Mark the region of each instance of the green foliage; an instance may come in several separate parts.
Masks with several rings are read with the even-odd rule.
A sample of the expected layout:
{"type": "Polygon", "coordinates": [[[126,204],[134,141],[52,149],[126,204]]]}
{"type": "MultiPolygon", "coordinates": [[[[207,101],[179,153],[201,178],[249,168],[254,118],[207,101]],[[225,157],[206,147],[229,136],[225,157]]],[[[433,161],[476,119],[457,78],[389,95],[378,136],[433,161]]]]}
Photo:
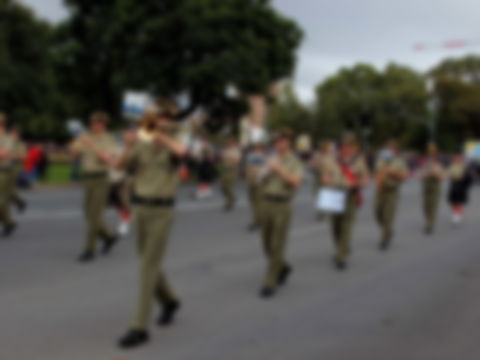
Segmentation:
{"type": "Polygon", "coordinates": [[[288,127],[298,134],[303,133],[311,133],[313,128],[312,115],[310,110],[303,104],[300,101],[297,97],[291,85],[288,85],[271,106],[268,115],[267,125],[270,131],[274,132],[283,127],[288,127]]]}
{"type": "Polygon", "coordinates": [[[301,41],[302,33],[295,23],[277,13],[266,1],[242,0],[145,0],[140,3],[134,0],[113,0],[107,1],[85,0],[67,0],[67,4],[71,10],[71,17],[58,28],[57,68],[61,75],[59,83],[72,99],[67,106],[72,115],[84,114],[94,107],[100,107],[116,114],[120,108],[120,98],[123,90],[129,88],[147,90],[159,96],[171,97],[181,93],[188,94],[193,106],[211,108],[230,104],[224,99],[227,86],[235,86],[242,94],[257,93],[266,93],[268,87],[274,80],[291,75],[295,62],[295,51],[301,41]]]}
{"type": "Polygon", "coordinates": [[[0,110],[8,113],[12,122],[22,126],[28,136],[42,137],[51,136],[61,126],[51,114],[55,103],[55,90],[50,59],[50,43],[51,29],[48,24],[35,18],[32,11],[12,0],[0,0],[0,79],[0,110]]]}
{"type": "Polygon", "coordinates": [[[412,145],[421,127],[425,125],[427,96],[423,79],[421,75],[406,67],[392,64],[381,72],[367,64],[358,64],[351,68],[342,69],[335,75],[329,78],[317,87],[317,99],[314,111],[316,127],[316,136],[321,137],[338,138],[342,132],[347,130],[356,132],[358,136],[373,145],[378,146],[391,136],[399,137],[405,144],[412,145]]]}
{"type": "MultiPolygon", "coordinates": [[[[37,19],[29,9],[15,0],[0,0],[0,110],[9,114],[13,122],[23,127],[28,137],[42,139],[61,139],[65,137],[65,120],[71,116],[85,118],[93,109],[105,109],[119,119],[121,96],[125,89],[147,90],[159,96],[170,97],[185,94],[191,103],[190,111],[199,105],[210,111],[211,117],[208,125],[211,132],[221,133],[222,124],[231,123],[235,129],[236,121],[246,108],[243,98],[231,99],[226,96],[226,89],[233,86],[241,95],[266,94],[271,83],[292,75],[296,60],[295,52],[302,39],[303,33],[294,22],[275,11],[268,0],[72,0],[64,1],[70,11],[69,17],[63,22],[54,26],[37,19]]],[[[316,137],[337,139],[346,130],[352,130],[375,147],[391,136],[399,137],[406,146],[423,149],[429,139],[435,118],[438,142],[442,149],[458,150],[465,138],[480,138],[480,55],[455,59],[446,59],[426,75],[436,81],[433,94],[426,93],[424,76],[407,67],[393,64],[380,71],[366,63],[342,69],[319,85],[313,107],[302,104],[290,86],[270,107],[268,125],[273,130],[286,125],[298,132],[308,132],[316,137]],[[427,111],[427,104],[437,98],[438,112],[427,111]]]]}
{"type": "Polygon", "coordinates": [[[461,148],[464,141],[471,138],[480,139],[480,56],[469,56],[459,59],[449,59],[443,62],[433,69],[430,74],[435,78],[435,85],[434,94],[438,100],[438,131],[443,148],[453,151],[457,151],[461,148]]]}

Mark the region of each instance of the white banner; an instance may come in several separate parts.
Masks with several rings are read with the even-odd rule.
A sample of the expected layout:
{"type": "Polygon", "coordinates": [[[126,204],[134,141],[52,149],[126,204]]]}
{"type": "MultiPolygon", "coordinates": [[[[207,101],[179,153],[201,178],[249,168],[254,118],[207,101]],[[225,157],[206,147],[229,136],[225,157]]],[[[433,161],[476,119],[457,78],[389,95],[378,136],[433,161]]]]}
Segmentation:
{"type": "Polygon", "coordinates": [[[347,191],[333,188],[321,188],[318,193],[316,203],[316,209],[322,212],[326,213],[337,214],[341,214],[345,212],[346,208],[346,192],[347,191]]]}

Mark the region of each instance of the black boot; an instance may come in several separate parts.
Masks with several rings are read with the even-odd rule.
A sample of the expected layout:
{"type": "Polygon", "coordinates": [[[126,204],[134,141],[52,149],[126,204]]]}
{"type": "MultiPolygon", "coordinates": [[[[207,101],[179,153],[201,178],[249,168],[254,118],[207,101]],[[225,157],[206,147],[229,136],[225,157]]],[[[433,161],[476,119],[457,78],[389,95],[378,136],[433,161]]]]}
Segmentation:
{"type": "Polygon", "coordinates": [[[83,263],[87,263],[93,261],[95,257],[95,255],[93,251],[85,251],[85,252],[81,254],[78,258],[78,262],[83,263]]]}
{"type": "Polygon", "coordinates": [[[433,227],[431,226],[426,226],[424,230],[424,233],[427,235],[432,235],[433,233],[433,227]]]}
{"type": "Polygon", "coordinates": [[[346,270],[348,266],[346,261],[338,258],[339,257],[334,257],[333,261],[335,269],[341,272],[346,270]]]}
{"type": "Polygon", "coordinates": [[[287,281],[293,270],[291,266],[289,265],[285,265],[280,272],[278,278],[278,285],[283,286],[281,285],[285,285],[287,281]]]}
{"type": "Polygon", "coordinates": [[[118,343],[119,347],[125,349],[129,349],[137,347],[142,345],[148,342],[149,340],[149,333],[143,330],[129,330],[119,341],[118,343]]]}
{"type": "Polygon", "coordinates": [[[381,241],[379,245],[379,250],[385,252],[390,249],[390,243],[391,245],[390,241],[384,241],[386,240],[382,241],[381,241]]]}
{"type": "Polygon", "coordinates": [[[159,317],[156,323],[160,326],[167,326],[171,325],[174,321],[176,313],[177,313],[181,306],[181,303],[178,301],[173,301],[163,304],[163,310],[159,317]]]}
{"type": "Polygon", "coordinates": [[[117,243],[119,239],[118,235],[113,235],[113,236],[106,238],[103,243],[102,254],[103,255],[108,255],[116,244],[117,243]]]}
{"type": "Polygon", "coordinates": [[[266,299],[272,298],[275,294],[275,288],[269,286],[265,286],[260,290],[260,292],[259,294],[261,298],[266,299]]]}
{"type": "Polygon", "coordinates": [[[17,224],[13,222],[5,226],[4,231],[4,235],[5,237],[9,237],[15,231],[17,227],[17,224]]]}
{"type": "Polygon", "coordinates": [[[17,208],[20,213],[24,213],[27,209],[27,205],[28,206],[26,202],[22,200],[23,201],[18,202],[17,204],[17,208]]]}

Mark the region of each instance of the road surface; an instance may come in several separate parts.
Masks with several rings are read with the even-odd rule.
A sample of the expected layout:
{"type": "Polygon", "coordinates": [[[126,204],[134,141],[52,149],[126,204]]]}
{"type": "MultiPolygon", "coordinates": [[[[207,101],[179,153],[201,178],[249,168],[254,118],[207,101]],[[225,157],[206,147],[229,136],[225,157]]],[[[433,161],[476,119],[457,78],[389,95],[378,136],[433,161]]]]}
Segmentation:
{"type": "MultiPolygon", "coordinates": [[[[12,239],[0,239],[0,360],[265,360],[317,360],[321,359],[390,360],[478,360],[480,356],[480,195],[476,189],[464,223],[459,229],[449,224],[447,205],[442,203],[437,231],[433,237],[423,236],[419,184],[412,181],[404,187],[398,217],[395,244],[390,253],[380,253],[377,248],[379,233],[373,219],[371,189],[367,194],[355,228],[354,253],[348,273],[338,273],[331,267],[332,247],[328,224],[316,221],[313,215],[311,193],[306,187],[298,194],[295,205],[295,217],[288,253],[295,270],[290,282],[273,300],[264,301],[257,296],[264,274],[265,265],[258,234],[246,232],[249,214],[244,200],[233,214],[223,214],[219,197],[197,203],[183,195],[179,202],[175,227],[168,251],[166,270],[184,306],[174,327],[165,330],[155,327],[152,319],[151,344],[138,350],[123,352],[115,347],[117,339],[126,330],[133,311],[136,294],[137,261],[133,238],[124,239],[109,257],[100,259],[89,265],[75,263],[82,244],[84,226],[80,211],[81,195],[78,189],[48,190],[26,194],[30,203],[28,213],[18,216],[21,227],[12,239]]],[[[116,221],[112,213],[108,219],[116,221]]]]}

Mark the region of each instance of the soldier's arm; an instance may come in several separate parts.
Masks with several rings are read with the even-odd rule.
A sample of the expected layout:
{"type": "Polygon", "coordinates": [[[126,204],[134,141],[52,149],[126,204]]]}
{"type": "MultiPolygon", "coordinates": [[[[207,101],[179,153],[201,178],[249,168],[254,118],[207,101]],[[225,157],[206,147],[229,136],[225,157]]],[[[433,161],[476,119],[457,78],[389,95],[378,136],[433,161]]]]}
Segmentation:
{"type": "Polygon", "coordinates": [[[376,182],[378,185],[382,185],[385,179],[387,174],[386,171],[386,166],[380,161],[379,160],[376,164],[375,169],[375,178],[376,182]]]}
{"type": "Polygon", "coordinates": [[[105,164],[110,165],[114,162],[115,158],[113,154],[106,152],[102,150],[90,139],[86,139],[85,141],[85,145],[94,153],[98,160],[105,164]]]}
{"type": "Polygon", "coordinates": [[[364,159],[361,160],[361,165],[359,175],[358,183],[357,185],[362,187],[367,185],[370,178],[370,172],[366,163],[364,159]]]}
{"type": "Polygon", "coordinates": [[[408,176],[408,171],[405,163],[403,161],[400,163],[385,164],[383,167],[383,177],[391,177],[401,181],[405,180],[408,176]]]}
{"type": "Polygon", "coordinates": [[[393,176],[402,181],[405,181],[408,177],[408,170],[407,166],[403,160],[402,163],[396,168],[391,169],[390,172],[391,176],[393,176]]]}
{"type": "Polygon", "coordinates": [[[21,161],[25,160],[27,153],[26,147],[23,143],[19,143],[21,144],[18,144],[15,153],[14,151],[14,156],[13,156],[15,161],[21,161]]]}
{"type": "Polygon", "coordinates": [[[290,171],[286,169],[277,163],[275,162],[274,162],[270,164],[270,170],[274,172],[280,176],[288,185],[294,188],[298,188],[301,184],[302,180],[302,171],[300,167],[300,166],[294,171],[290,171]]]}
{"type": "Polygon", "coordinates": [[[185,157],[187,154],[188,150],[186,146],[179,141],[162,132],[159,132],[156,139],[160,144],[164,146],[174,155],[178,157],[185,157]]]}
{"type": "Polygon", "coordinates": [[[111,165],[114,169],[122,171],[131,168],[133,163],[134,163],[137,155],[137,148],[136,144],[137,144],[136,140],[131,142],[126,143],[126,147],[124,151],[119,157],[115,159],[111,165]]]}
{"type": "Polygon", "coordinates": [[[447,176],[447,171],[445,167],[441,164],[438,165],[437,174],[437,178],[440,180],[444,180],[447,176]]]}
{"type": "Polygon", "coordinates": [[[74,159],[75,158],[79,158],[82,154],[82,148],[81,139],[83,138],[83,134],[81,137],[78,137],[71,142],[68,146],[68,151],[74,159]]]}

